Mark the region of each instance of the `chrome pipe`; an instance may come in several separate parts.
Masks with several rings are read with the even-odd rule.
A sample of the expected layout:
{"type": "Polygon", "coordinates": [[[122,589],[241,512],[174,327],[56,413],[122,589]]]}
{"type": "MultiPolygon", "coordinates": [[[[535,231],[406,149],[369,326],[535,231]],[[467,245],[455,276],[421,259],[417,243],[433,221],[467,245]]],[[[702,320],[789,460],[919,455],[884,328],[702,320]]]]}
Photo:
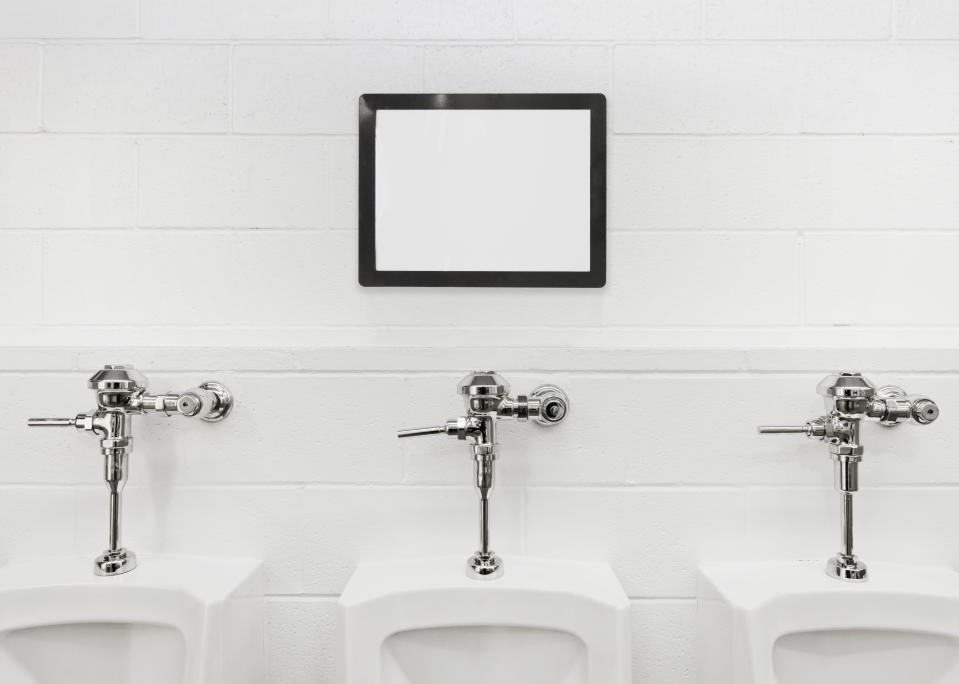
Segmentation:
{"type": "Polygon", "coordinates": [[[75,426],[75,419],[71,418],[28,418],[27,425],[31,427],[71,427],[75,426]]]}
{"type": "Polygon", "coordinates": [[[804,424],[803,426],[760,426],[757,428],[759,434],[806,434],[808,430],[804,424]]]}
{"type": "Polygon", "coordinates": [[[109,519],[109,538],[108,551],[117,551],[120,547],[121,492],[117,489],[113,487],[110,492],[109,519]]]}
{"type": "Polygon", "coordinates": [[[401,438],[432,435],[437,434],[446,434],[446,426],[436,426],[434,427],[416,428],[399,430],[396,437],[401,438]]]}
{"type": "Polygon", "coordinates": [[[853,494],[848,492],[843,492],[841,495],[842,502],[841,511],[841,554],[848,557],[854,557],[853,512],[853,494]]]}

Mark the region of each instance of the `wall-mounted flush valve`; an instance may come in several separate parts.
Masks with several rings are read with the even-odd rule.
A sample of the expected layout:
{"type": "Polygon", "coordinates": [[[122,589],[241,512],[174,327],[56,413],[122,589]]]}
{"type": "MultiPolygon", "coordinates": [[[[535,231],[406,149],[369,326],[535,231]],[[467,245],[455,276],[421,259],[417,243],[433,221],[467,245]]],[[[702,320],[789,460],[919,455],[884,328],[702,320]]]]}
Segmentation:
{"type": "Polygon", "coordinates": [[[529,396],[518,395],[514,398],[509,396],[510,388],[508,383],[494,371],[475,371],[464,378],[458,385],[457,390],[464,397],[468,413],[462,417],[448,420],[444,425],[398,431],[398,438],[442,434],[468,442],[474,462],[474,483],[479,495],[480,505],[480,547],[467,561],[467,575],[476,579],[495,579],[503,574],[503,562],[489,547],[489,497],[494,484],[494,466],[497,448],[495,429],[497,420],[510,419],[521,421],[532,420],[541,426],[552,426],[562,421],[569,412],[569,399],[559,387],[548,385],[538,387],[529,396]]]}
{"type": "Polygon", "coordinates": [[[795,426],[760,426],[760,434],[803,434],[810,438],[825,442],[835,463],[835,485],[841,496],[842,535],[840,552],[827,563],[826,573],[838,579],[853,582],[865,581],[868,577],[867,566],[857,558],[853,551],[853,495],[858,489],[858,470],[864,450],[860,440],[860,429],[863,419],[872,419],[887,427],[895,426],[902,422],[911,421],[921,425],[929,424],[939,417],[939,409],[935,402],[925,397],[908,395],[903,389],[893,386],[876,387],[858,372],[845,372],[825,377],[817,387],[818,393],[823,396],[827,414],[795,426]]]}
{"type": "Polygon", "coordinates": [[[134,415],[152,413],[198,417],[205,421],[214,422],[225,418],[233,407],[233,398],[227,388],[217,382],[208,382],[182,393],[148,394],[146,378],[130,366],[108,365],[88,379],[88,387],[96,392],[97,408],[74,418],[29,418],[28,426],[42,427],[55,426],[81,429],[99,436],[101,451],[105,460],[104,478],[110,490],[109,521],[109,547],[95,561],[95,574],[104,576],[121,574],[134,569],[137,563],[135,554],[120,545],[121,494],[128,476],[128,461],[132,446],[132,419],[134,415]]]}

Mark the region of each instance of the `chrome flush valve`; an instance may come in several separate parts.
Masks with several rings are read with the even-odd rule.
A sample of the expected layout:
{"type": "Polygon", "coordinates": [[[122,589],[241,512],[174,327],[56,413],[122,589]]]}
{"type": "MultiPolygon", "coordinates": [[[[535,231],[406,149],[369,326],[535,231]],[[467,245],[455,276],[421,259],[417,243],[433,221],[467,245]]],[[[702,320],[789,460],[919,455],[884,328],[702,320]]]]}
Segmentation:
{"type": "Polygon", "coordinates": [[[122,574],[134,569],[137,563],[135,553],[120,546],[120,524],[121,494],[128,476],[128,460],[132,447],[132,419],[134,415],[153,412],[199,418],[211,422],[219,421],[228,415],[233,405],[232,394],[222,385],[215,382],[207,382],[182,393],[147,394],[147,378],[130,366],[106,365],[89,379],[88,387],[96,392],[97,409],[71,418],[28,418],[28,426],[45,427],[51,426],[72,427],[92,433],[100,438],[100,448],[105,460],[104,478],[110,490],[109,529],[109,548],[95,560],[95,573],[102,576],[122,574]]]}
{"type": "Polygon", "coordinates": [[[826,414],[796,426],[760,426],[760,434],[804,434],[810,438],[825,442],[835,463],[835,484],[842,497],[842,550],[827,563],[826,573],[838,579],[854,582],[866,581],[868,575],[866,565],[853,554],[853,495],[858,489],[858,469],[865,449],[860,440],[860,428],[863,420],[872,419],[889,428],[908,421],[923,425],[934,422],[939,416],[939,408],[935,402],[923,396],[908,395],[901,387],[885,386],[878,389],[858,372],[843,372],[828,376],[819,383],[817,390],[824,398],[826,414]]]}
{"type": "Polygon", "coordinates": [[[494,435],[497,420],[512,419],[523,422],[531,419],[539,425],[550,426],[557,424],[565,418],[569,409],[569,397],[560,389],[552,385],[544,385],[537,388],[529,395],[517,395],[515,399],[509,396],[510,386],[496,371],[475,371],[461,380],[456,389],[464,398],[467,408],[466,416],[448,420],[439,426],[398,431],[399,438],[437,434],[444,434],[468,442],[474,462],[474,483],[479,495],[480,505],[480,547],[467,561],[467,575],[476,579],[495,579],[503,574],[503,562],[489,547],[489,497],[494,484],[494,466],[498,444],[494,435]]]}

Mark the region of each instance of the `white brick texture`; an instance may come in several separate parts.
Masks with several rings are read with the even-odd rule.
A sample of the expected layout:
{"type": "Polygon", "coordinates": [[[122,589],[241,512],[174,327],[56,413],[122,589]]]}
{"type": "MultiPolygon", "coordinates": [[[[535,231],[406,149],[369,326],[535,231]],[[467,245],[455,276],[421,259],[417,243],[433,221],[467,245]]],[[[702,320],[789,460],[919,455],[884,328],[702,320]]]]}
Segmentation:
{"type": "Polygon", "coordinates": [[[0,136],[0,228],[99,227],[129,227],[136,223],[137,142],[128,138],[57,136],[0,136]]]}
{"type": "Polygon", "coordinates": [[[329,209],[327,143],[324,139],[267,138],[260,137],[149,138],[140,143],[140,224],[144,226],[173,227],[320,228],[325,227],[329,209]]]}
{"type": "Polygon", "coordinates": [[[705,0],[705,32],[707,38],[768,40],[773,39],[807,39],[852,40],[885,39],[891,35],[891,7],[894,0],[845,0],[841,3],[827,0],[705,0]]]}
{"type": "Polygon", "coordinates": [[[222,46],[176,45],[54,45],[45,47],[44,123],[49,131],[137,132],[203,132],[226,131],[228,126],[228,49],[222,46]]]}
{"type": "Polygon", "coordinates": [[[137,4],[135,0],[73,0],[66,2],[55,0],[32,0],[28,3],[12,1],[0,3],[0,38],[130,38],[137,34],[137,4]]]}
{"type": "Polygon", "coordinates": [[[896,0],[895,7],[896,33],[899,38],[915,40],[945,40],[959,38],[959,14],[951,0],[896,0]]]}
{"type": "Polygon", "coordinates": [[[171,39],[320,39],[328,35],[328,0],[273,0],[269,3],[258,0],[140,0],[140,16],[141,36],[148,38],[171,39]]]}
{"type": "Polygon", "coordinates": [[[0,131],[35,131],[39,129],[40,119],[40,72],[42,60],[42,52],[39,45],[27,44],[0,44],[0,112],[0,131]]]}
{"type": "Polygon", "coordinates": [[[702,33],[701,6],[699,0],[565,0],[558,2],[547,0],[516,0],[516,18],[517,34],[520,39],[543,40],[679,40],[700,38],[702,33]]]}
{"type": "Polygon", "coordinates": [[[236,131],[258,133],[316,133],[357,134],[357,98],[364,93],[387,92],[416,92],[420,90],[422,79],[422,58],[418,48],[369,46],[239,46],[234,53],[234,123],[236,131]]]}
{"type": "Polygon", "coordinates": [[[424,86],[427,92],[609,92],[609,50],[602,46],[517,46],[513,47],[429,47],[425,51],[424,86]]]}
{"type": "Polygon", "coordinates": [[[617,96],[614,108],[614,130],[624,133],[759,134],[842,133],[953,133],[959,130],[959,81],[942,81],[942,74],[959,70],[959,46],[867,44],[835,45],[763,43],[723,45],[713,43],[706,45],[653,45],[616,47],[614,54],[614,78],[617,96]]]}
{"type": "Polygon", "coordinates": [[[40,236],[20,231],[1,231],[0,236],[0,320],[3,325],[28,325],[39,321],[42,314],[41,303],[42,283],[41,267],[42,261],[41,240],[40,236]]]}
{"type": "Polygon", "coordinates": [[[332,37],[343,39],[510,39],[514,34],[512,3],[508,0],[329,0],[331,24],[330,31],[332,37]]]}
{"type": "Polygon", "coordinates": [[[610,151],[609,214],[611,227],[626,230],[727,229],[897,230],[910,229],[921,242],[924,234],[914,231],[959,228],[959,196],[952,190],[959,173],[959,144],[951,137],[870,136],[866,137],[733,137],[697,137],[613,138],[610,151]],[[688,202],[691,191],[696,195],[696,201],[688,202]]]}

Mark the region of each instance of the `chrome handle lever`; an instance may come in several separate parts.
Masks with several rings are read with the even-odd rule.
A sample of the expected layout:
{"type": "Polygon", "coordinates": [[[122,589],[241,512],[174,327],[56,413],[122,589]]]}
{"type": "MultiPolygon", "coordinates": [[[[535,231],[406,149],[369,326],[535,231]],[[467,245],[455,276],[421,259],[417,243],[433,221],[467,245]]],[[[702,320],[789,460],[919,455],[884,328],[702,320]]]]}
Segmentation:
{"type": "Polygon", "coordinates": [[[445,426],[440,426],[399,430],[396,437],[400,438],[422,436],[437,434],[447,434],[447,427],[445,426]]]}
{"type": "Polygon", "coordinates": [[[72,418],[28,418],[27,425],[31,427],[76,427],[76,419],[72,418]]]}
{"type": "Polygon", "coordinates": [[[804,426],[758,426],[758,430],[759,434],[806,434],[808,431],[807,426],[803,425],[804,426]]]}
{"type": "Polygon", "coordinates": [[[797,425],[785,426],[781,425],[763,426],[758,426],[758,434],[800,434],[813,439],[823,440],[828,430],[827,421],[827,417],[821,417],[808,421],[802,425],[797,425]]]}

